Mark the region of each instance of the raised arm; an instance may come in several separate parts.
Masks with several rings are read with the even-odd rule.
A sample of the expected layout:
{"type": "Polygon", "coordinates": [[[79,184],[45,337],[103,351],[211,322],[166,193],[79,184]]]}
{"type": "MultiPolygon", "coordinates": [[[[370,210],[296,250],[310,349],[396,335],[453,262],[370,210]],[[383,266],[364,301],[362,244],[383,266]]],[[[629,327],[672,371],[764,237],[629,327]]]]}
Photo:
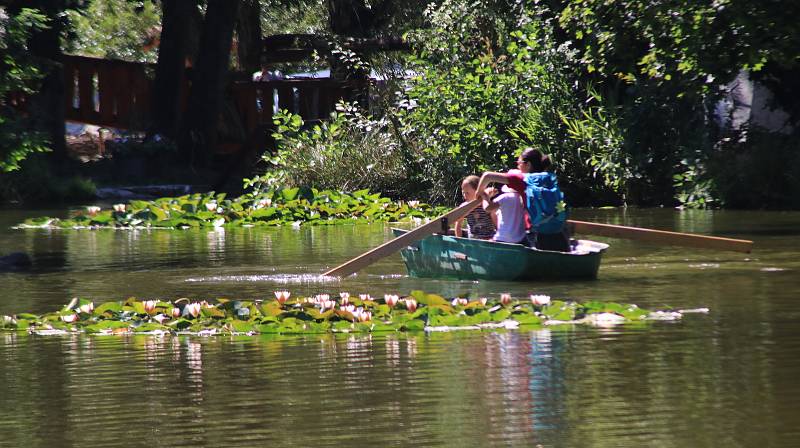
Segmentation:
{"type": "Polygon", "coordinates": [[[497,183],[508,184],[509,182],[507,175],[505,173],[495,172],[485,172],[481,177],[477,189],[478,192],[484,192],[489,183],[495,182],[497,183]]]}

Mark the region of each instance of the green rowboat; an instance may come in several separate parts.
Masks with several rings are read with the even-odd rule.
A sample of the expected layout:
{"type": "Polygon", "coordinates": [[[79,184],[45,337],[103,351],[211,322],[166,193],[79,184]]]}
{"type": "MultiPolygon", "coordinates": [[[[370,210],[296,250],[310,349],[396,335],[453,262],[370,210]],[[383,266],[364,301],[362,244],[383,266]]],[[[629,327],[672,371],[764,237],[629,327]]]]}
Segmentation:
{"type": "MultiPolygon", "coordinates": [[[[482,279],[523,281],[561,279],[596,279],[602,254],[610,246],[606,244],[585,240],[578,240],[574,249],[570,253],[539,250],[521,245],[441,235],[432,235],[414,243],[401,250],[401,254],[410,276],[419,277],[452,278],[468,280],[482,279]]],[[[397,229],[392,229],[395,236],[402,235],[408,231],[397,229]]]]}

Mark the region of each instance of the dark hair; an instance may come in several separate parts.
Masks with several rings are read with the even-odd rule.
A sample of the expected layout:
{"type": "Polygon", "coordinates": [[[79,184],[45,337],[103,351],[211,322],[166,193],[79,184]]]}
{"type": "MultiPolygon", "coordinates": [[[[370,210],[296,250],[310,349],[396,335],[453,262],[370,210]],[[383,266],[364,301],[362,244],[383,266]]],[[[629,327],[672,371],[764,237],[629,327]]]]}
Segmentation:
{"type": "Polygon", "coordinates": [[[548,170],[552,164],[549,157],[536,149],[528,147],[522,153],[520,157],[523,160],[531,164],[531,172],[542,172],[548,170]]]}

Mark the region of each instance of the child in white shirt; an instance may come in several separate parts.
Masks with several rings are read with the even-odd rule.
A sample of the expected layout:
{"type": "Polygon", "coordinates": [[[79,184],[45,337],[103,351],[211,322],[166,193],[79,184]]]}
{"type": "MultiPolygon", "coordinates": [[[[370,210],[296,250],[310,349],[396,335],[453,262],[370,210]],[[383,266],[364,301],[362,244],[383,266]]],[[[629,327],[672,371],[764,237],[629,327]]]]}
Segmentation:
{"type": "Polygon", "coordinates": [[[522,196],[514,190],[503,184],[501,193],[495,197],[490,199],[487,193],[483,191],[485,211],[490,214],[497,211],[497,230],[492,239],[492,240],[502,242],[523,244],[527,244],[527,235],[526,231],[525,218],[527,211],[523,203],[522,196]]]}

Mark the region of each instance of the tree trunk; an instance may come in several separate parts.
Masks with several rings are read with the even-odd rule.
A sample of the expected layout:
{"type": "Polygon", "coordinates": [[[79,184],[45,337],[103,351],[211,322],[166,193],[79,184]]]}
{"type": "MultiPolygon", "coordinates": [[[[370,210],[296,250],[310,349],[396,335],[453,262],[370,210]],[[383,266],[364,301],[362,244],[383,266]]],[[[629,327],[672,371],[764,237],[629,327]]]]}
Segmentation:
{"type": "Polygon", "coordinates": [[[239,62],[240,69],[251,75],[255,72],[260,70],[261,66],[262,35],[260,15],[260,4],[259,0],[242,0],[236,24],[236,31],[238,39],[237,53],[239,62]]]}
{"type": "Polygon", "coordinates": [[[162,29],[160,37],[158,58],[153,89],[152,101],[153,131],[172,138],[177,138],[180,124],[181,108],[181,101],[186,87],[184,83],[186,62],[187,58],[192,58],[190,41],[193,28],[193,22],[190,18],[197,13],[197,0],[162,0],[162,29]]]}
{"type": "Polygon", "coordinates": [[[189,159],[191,164],[208,165],[218,142],[218,123],[222,107],[229,66],[233,31],[240,0],[208,0],[198,56],[191,78],[191,86],[186,113],[186,121],[180,142],[180,152],[189,159]]]}

